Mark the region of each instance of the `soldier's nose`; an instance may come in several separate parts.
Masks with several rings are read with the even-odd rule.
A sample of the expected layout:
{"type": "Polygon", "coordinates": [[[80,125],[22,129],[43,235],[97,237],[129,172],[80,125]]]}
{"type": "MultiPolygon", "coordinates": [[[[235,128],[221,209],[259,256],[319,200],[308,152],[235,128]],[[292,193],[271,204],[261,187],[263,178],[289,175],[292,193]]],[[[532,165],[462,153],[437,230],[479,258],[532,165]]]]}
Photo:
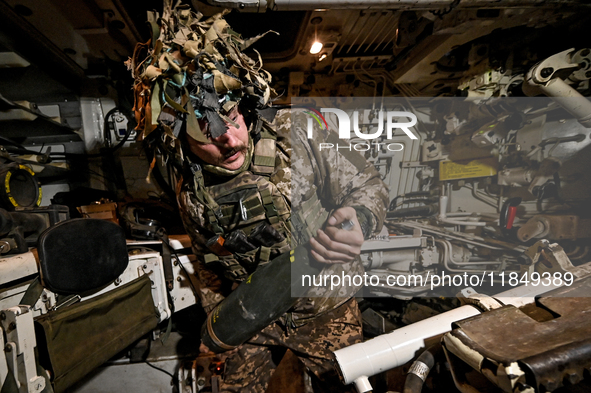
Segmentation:
{"type": "Polygon", "coordinates": [[[237,146],[241,143],[240,142],[237,137],[233,134],[232,130],[232,126],[226,132],[214,140],[215,143],[223,147],[227,147],[232,148],[237,146]]]}

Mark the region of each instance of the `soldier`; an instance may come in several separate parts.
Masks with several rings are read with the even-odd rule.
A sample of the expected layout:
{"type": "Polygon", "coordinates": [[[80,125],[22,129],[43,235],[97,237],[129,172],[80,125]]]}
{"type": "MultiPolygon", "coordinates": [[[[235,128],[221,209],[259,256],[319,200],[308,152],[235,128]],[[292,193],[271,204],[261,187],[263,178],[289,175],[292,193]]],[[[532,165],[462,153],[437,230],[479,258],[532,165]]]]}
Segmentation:
{"type": "MultiPolygon", "coordinates": [[[[299,244],[309,244],[311,256],[324,266],[321,274],[362,274],[363,270],[358,257],[363,240],[381,228],[388,194],[376,170],[355,152],[320,151],[316,145],[309,143],[303,128],[307,120],[303,112],[280,111],[272,124],[258,115],[258,109],[265,107],[274,96],[269,74],[242,52],[254,40],[243,40],[229,28],[221,13],[204,21],[186,6],[173,7],[165,0],[161,26],[156,29],[151,48],[143,48],[149,56],[143,61],[140,46],[129,63],[136,80],[136,116],[144,137],[156,143],[177,169],[178,177],[177,197],[183,222],[201,262],[199,271],[201,304],[208,313],[228,294],[223,282],[231,281],[233,289],[260,267],[299,244]]],[[[227,356],[220,392],[264,392],[280,355],[289,349],[296,354],[313,376],[313,384],[323,391],[344,391],[335,378],[330,352],[362,340],[360,314],[353,296],[359,288],[343,286],[332,291],[322,288],[315,288],[286,313],[227,356]]],[[[328,131],[316,130],[320,138],[329,138],[328,131]]]]}

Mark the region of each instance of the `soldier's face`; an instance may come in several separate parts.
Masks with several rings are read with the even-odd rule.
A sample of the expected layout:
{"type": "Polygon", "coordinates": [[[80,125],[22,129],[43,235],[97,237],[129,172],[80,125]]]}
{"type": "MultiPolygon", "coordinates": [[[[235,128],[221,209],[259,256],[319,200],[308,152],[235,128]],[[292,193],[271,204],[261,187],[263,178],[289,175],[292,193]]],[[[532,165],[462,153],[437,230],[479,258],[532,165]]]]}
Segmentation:
{"type": "MultiPolygon", "coordinates": [[[[248,149],[248,130],[243,116],[236,106],[227,116],[240,126],[237,128],[226,122],[227,132],[216,138],[212,138],[206,133],[212,143],[209,144],[200,143],[187,135],[187,138],[191,151],[205,162],[229,170],[237,170],[242,166],[245,160],[248,149]]],[[[201,123],[201,128],[206,130],[207,126],[201,123]]]]}

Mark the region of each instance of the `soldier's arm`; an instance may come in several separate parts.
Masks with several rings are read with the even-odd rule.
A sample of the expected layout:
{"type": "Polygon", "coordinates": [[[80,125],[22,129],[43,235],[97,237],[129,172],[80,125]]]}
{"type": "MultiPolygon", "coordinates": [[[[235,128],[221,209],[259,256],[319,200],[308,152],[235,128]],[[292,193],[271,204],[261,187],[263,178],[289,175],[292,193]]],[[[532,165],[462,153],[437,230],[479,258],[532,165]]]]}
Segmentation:
{"type": "Polygon", "coordinates": [[[338,213],[335,225],[330,225],[330,219],[323,231],[319,232],[315,239],[311,241],[313,248],[323,255],[325,261],[347,262],[360,253],[360,246],[364,239],[381,230],[388,202],[388,192],[377,171],[359,152],[346,149],[326,148],[326,146],[348,146],[348,140],[339,140],[336,134],[324,131],[317,127],[313,131],[314,138],[308,140],[305,125],[307,118],[304,113],[296,113],[293,117],[292,131],[294,138],[294,155],[291,159],[299,161],[298,166],[305,169],[300,171],[302,175],[308,175],[319,190],[323,205],[331,207],[333,217],[338,213]],[[340,225],[345,219],[345,215],[347,219],[355,218],[355,231],[341,231],[340,225]],[[347,206],[350,210],[340,211],[347,206]],[[309,171],[313,172],[313,178],[309,171]]]}
{"type": "Polygon", "coordinates": [[[312,139],[308,139],[305,126],[307,118],[305,113],[295,113],[293,119],[292,130],[295,144],[307,146],[293,146],[295,154],[292,160],[308,161],[300,166],[312,168],[314,175],[313,182],[320,191],[322,201],[325,206],[331,206],[335,209],[346,206],[355,208],[361,224],[370,228],[364,234],[367,238],[372,233],[381,231],[389,198],[387,187],[381,179],[379,173],[357,150],[344,148],[349,144],[349,140],[340,140],[335,133],[322,130],[315,124],[312,139]],[[333,144],[333,148],[326,148],[327,144],[333,144]],[[336,149],[337,144],[342,148],[336,149]]]}

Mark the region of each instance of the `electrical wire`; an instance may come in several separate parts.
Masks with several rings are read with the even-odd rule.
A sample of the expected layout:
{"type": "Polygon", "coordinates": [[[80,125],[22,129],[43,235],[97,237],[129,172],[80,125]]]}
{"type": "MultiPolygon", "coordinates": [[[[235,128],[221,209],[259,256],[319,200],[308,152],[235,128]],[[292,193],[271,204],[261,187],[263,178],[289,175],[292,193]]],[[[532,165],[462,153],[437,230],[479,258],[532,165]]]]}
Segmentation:
{"type": "MultiPolygon", "coordinates": [[[[52,152],[47,153],[48,155],[53,157],[78,158],[90,158],[101,157],[111,155],[126,143],[134,129],[132,122],[133,118],[127,114],[119,107],[115,107],[105,114],[103,122],[103,129],[107,131],[108,119],[117,111],[123,114],[128,120],[128,126],[126,134],[122,140],[118,144],[113,147],[99,153],[92,154],[80,153],[52,152]]],[[[8,151],[22,154],[32,154],[39,155],[40,153],[36,151],[27,149],[13,142],[12,145],[17,147],[17,149],[11,149],[8,151]]]]}
{"type": "MultiPolygon", "coordinates": [[[[126,135],[124,137],[118,144],[111,148],[102,152],[93,154],[64,153],[57,153],[54,155],[62,155],[66,157],[84,157],[89,158],[106,156],[107,155],[112,155],[116,151],[122,147],[128,140],[135,127],[131,124],[133,119],[130,115],[125,113],[120,107],[113,107],[105,116],[103,122],[103,129],[105,132],[108,128],[108,119],[116,112],[120,112],[128,119],[128,123],[126,135]]],[[[52,152],[48,154],[53,155],[52,152]]]]}
{"type": "Polygon", "coordinates": [[[196,297],[199,298],[199,294],[191,279],[191,276],[184,266],[181,262],[179,257],[175,249],[173,248],[168,240],[163,237],[161,237],[161,241],[171,250],[177,260],[179,266],[183,271],[187,277],[189,281],[189,283],[196,297]]]}
{"type": "MultiPolygon", "coordinates": [[[[155,165],[153,169],[150,173],[151,174],[170,201],[176,201],[176,193],[174,189],[172,184],[167,183],[165,178],[160,169],[160,165],[155,165]]],[[[148,157],[148,162],[151,163],[155,156],[153,152],[145,148],[146,154],[147,159],[148,157]]]]}
{"type": "Polygon", "coordinates": [[[178,377],[169,372],[168,371],[154,365],[148,361],[146,359],[145,363],[149,366],[153,368],[166,374],[172,378],[174,384],[176,384],[178,381],[178,377]]]}

